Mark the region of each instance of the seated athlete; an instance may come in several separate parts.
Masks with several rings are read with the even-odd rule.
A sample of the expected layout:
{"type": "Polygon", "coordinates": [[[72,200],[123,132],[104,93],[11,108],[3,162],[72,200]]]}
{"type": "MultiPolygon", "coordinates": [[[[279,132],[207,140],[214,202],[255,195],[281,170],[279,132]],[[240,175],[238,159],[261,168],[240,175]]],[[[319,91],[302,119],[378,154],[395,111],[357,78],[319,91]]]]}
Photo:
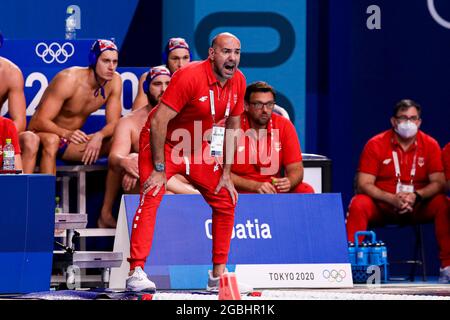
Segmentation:
{"type": "MultiPolygon", "coordinates": [[[[3,104],[7,101],[9,118],[10,118],[15,126],[17,131],[20,150],[14,149],[22,153],[21,154],[23,163],[23,172],[29,174],[34,172],[37,154],[39,147],[39,137],[31,131],[26,131],[26,102],[24,92],[24,80],[20,68],[11,61],[0,56],[0,112],[3,104]]],[[[3,43],[3,37],[0,32],[0,49],[3,43]]],[[[0,140],[0,144],[6,142],[0,140]]]]}
{"type": "Polygon", "coordinates": [[[40,169],[41,173],[56,174],[56,160],[57,156],[64,160],[75,161],[81,161],[87,165],[94,163],[101,156],[108,154],[110,146],[110,140],[115,127],[121,116],[121,102],[122,82],[120,76],[116,71],[118,63],[118,49],[112,41],[106,40],[96,40],[92,45],[89,56],[89,67],[71,67],[63,70],[54,77],[45,91],[36,111],[29,124],[29,129],[35,132],[40,138],[42,149],[42,155],[40,163],[40,169]],[[102,105],[106,105],[106,125],[99,131],[89,135],[80,130],[90,115],[99,109],[102,105]]]}
{"type": "MultiPolygon", "coordinates": [[[[181,38],[170,38],[166,45],[165,49],[163,53],[163,62],[172,74],[176,71],[190,62],[191,58],[189,47],[185,39],[181,38]]],[[[143,90],[143,84],[146,78],[147,78],[148,72],[145,72],[141,77],[139,82],[139,86],[138,93],[133,103],[132,110],[135,110],[141,107],[146,105],[148,103],[146,94],[143,90]]]]}

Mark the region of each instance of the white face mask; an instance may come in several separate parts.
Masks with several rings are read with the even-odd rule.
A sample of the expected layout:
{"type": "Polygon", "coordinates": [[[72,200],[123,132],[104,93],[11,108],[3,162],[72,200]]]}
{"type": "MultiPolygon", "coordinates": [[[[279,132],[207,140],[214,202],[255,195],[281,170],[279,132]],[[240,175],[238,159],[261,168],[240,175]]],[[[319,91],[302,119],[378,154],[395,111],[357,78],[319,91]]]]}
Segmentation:
{"type": "Polygon", "coordinates": [[[416,135],[418,130],[418,129],[417,125],[414,122],[408,121],[404,122],[399,123],[395,130],[400,136],[406,139],[410,138],[416,135]]]}

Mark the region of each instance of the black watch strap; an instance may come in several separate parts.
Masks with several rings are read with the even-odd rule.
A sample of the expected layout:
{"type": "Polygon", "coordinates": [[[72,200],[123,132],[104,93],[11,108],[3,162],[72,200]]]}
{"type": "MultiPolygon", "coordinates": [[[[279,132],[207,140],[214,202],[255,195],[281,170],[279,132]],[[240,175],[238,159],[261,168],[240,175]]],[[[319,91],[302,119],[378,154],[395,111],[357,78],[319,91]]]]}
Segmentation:
{"type": "Polygon", "coordinates": [[[416,196],[415,204],[420,203],[423,199],[423,197],[416,191],[414,191],[414,193],[416,196]]]}

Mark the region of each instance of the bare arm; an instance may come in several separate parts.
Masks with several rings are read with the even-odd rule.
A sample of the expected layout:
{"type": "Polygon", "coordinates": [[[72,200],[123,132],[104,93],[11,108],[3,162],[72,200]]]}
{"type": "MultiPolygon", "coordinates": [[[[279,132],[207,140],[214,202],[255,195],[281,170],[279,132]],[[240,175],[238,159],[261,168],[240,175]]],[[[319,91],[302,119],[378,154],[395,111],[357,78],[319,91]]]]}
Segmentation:
{"type": "Polygon", "coordinates": [[[26,127],[26,103],[24,93],[24,81],[22,73],[19,68],[14,66],[10,68],[8,79],[11,84],[9,88],[8,95],[9,114],[16,127],[18,133],[24,131],[26,127]]]}
{"type": "Polygon", "coordinates": [[[231,116],[227,118],[226,125],[226,131],[224,147],[224,174],[230,175],[231,165],[233,161],[236,148],[237,144],[237,137],[236,133],[238,133],[240,126],[240,116],[231,116]]]}
{"type": "Polygon", "coordinates": [[[234,173],[231,172],[231,178],[233,183],[238,190],[242,190],[248,192],[257,192],[258,188],[261,183],[253,180],[244,178],[239,176],[234,173]]]}
{"type": "Polygon", "coordinates": [[[231,173],[231,178],[233,183],[236,188],[236,189],[248,192],[254,193],[269,194],[273,194],[277,193],[277,191],[273,185],[271,183],[267,182],[261,182],[241,177],[233,173],[231,173]]]}
{"type": "Polygon", "coordinates": [[[300,183],[302,182],[303,178],[303,166],[302,162],[297,162],[289,164],[285,166],[286,173],[286,177],[274,179],[274,184],[278,191],[283,193],[291,191],[294,188],[300,183]]]}
{"type": "MultiPolygon", "coordinates": [[[[445,177],[443,172],[436,172],[429,175],[430,184],[419,190],[416,190],[423,199],[425,199],[433,197],[439,193],[444,192],[446,183],[445,181],[445,177]]],[[[415,194],[411,194],[414,195],[414,203],[416,198],[415,194]]]]}
{"type": "Polygon", "coordinates": [[[358,172],[357,177],[357,189],[359,193],[365,194],[376,200],[385,201],[383,202],[392,203],[393,198],[394,194],[384,191],[379,188],[375,186],[376,176],[366,173],[358,172]]]}
{"type": "Polygon", "coordinates": [[[15,161],[14,159],[15,163],[14,163],[15,165],[15,169],[18,170],[22,170],[23,168],[21,155],[20,154],[16,154],[15,157],[15,161]]]}
{"type": "Polygon", "coordinates": [[[402,198],[391,193],[382,190],[375,185],[376,176],[367,173],[359,172],[357,179],[357,189],[359,193],[365,194],[374,199],[377,200],[383,201],[392,205],[399,210],[403,210],[408,207],[409,204],[402,198]]]}
{"type": "Polygon", "coordinates": [[[115,126],[121,117],[122,106],[121,102],[122,84],[120,76],[116,73],[112,82],[111,81],[112,89],[111,93],[108,99],[106,105],[106,125],[99,132],[104,138],[113,136],[115,126]]]}
{"type": "Polygon", "coordinates": [[[132,149],[132,141],[131,136],[133,123],[126,118],[122,118],[117,125],[114,132],[111,149],[109,155],[109,163],[110,167],[117,172],[121,172],[125,171],[135,177],[135,178],[139,178],[137,157],[135,155],[131,156],[130,153],[132,149]]]}
{"type": "Polygon", "coordinates": [[[85,152],[83,153],[82,162],[87,165],[94,163],[99,157],[102,144],[104,138],[112,137],[114,129],[121,116],[122,105],[120,100],[122,89],[122,83],[119,75],[116,73],[111,83],[112,87],[111,93],[106,103],[106,125],[102,129],[91,136],[86,146],[85,152]]]}
{"type": "Polygon", "coordinates": [[[165,163],[164,152],[164,144],[166,139],[168,122],[176,116],[177,112],[168,106],[163,103],[161,103],[154,115],[151,121],[151,147],[153,164],[158,163],[165,163]]]}
{"type": "MultiPolygon", "coordinates": [[[[443,172],[438,172],[429,175],[430,183],[425,187],[419,190],[415,191],[424,199],[430,198],[445,190],[445,177],[443,172]]],[[[416,193],[401,193],[401,197],[408,202],[409,206],[409,210],[407,211],[412,211],[414,206],[418,203],[416,193]]]]}
{"type": "Polygon", "coordinates": [[[145,106],[149,103],[146,95],[143,89],[143,84],[147,76],[148,72],[145,72],[140,78],[139,82],[138,91],[137,95],[133,103],[132,107],[132,111],[133,111],[140,108],[141,107],[145,106]]]}
{"type": "Polygon", "coordinates": [[[53,133],[61,137],[69,139],[72,133],[73,132],[58,126],[53,120],[57,117],[60,112],[65,100],[70,98],[72,96],[75,84],[73,80],[68,77],[64,71],[55,76],[45,91],[36,111],[30,121],[29,128],[31,130],[39,132],[44,132],[53,133]]]}
{"type": "MultiPolygon", "coordinates": [[[[164,148],[167,132],[167,128],[168,122],[176,116],[177,112],[165,104],[161,102],[151,121],[151,131],[150,135],[151,137],[150,141],[153,165],[157,163],[165,163],[164,148]]],[[[144,182],[143,189],[144,194],[153,189],[154,189],[153,196],[157,196],[163,185],[166,185],[167,181],[166,176],[164,171],[160,172],[153,170],[149,178],[144,182]]]]}
{"type": "Polygon", "coordinates": [[[238,194],[234,186],[231,176],[231,165],[233,161],[238,139],[237,133],[239,133],[240,125],[240,116],[231,116],[227,118],[226,124],[226,128],[223,159],[224,163],[223,172],[215,191],[217,194],[223,186],[227,189],[231,197],[233,204],[236,204],[238,198],[238,194]]]}
{"type": "Polygon", "coordinates": [[[291,188],[294,188],[303,181],[303,179],[304,171],[302,162],[295,162],[297,163],[292,163],[287,165],[285,169],[286,171],[286,177],[290,180],[291,186],[291,188]]]}

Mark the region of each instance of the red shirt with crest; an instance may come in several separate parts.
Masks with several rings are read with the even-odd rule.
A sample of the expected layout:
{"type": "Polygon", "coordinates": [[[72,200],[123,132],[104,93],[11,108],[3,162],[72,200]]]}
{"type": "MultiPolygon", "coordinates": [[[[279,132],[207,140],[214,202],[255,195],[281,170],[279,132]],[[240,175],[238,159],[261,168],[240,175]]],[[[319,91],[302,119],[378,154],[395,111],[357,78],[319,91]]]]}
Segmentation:
{"type": "Polygon", "coordinates": [[[414,186],[416,190],[420,189],[429,184],[429,175],[438,172],[443,172],[443,166],[441,158],[441,150],[439,145],[435,139],[421,131],[418,131],[415,143],[411,145],[407,151],[403,151],[396,138],[394,131],[390,129],[375,136],[369,140],[365,146],[360,158],[358,171],[370,174],[376,176],[375,186],[387,192],[396,193],[397,178],[396,176],[393,155],[393,151],[397,151],[399,163],[401,183],[406,184],[411,184],[411,171],[414,158],[416,158],[416,172],[413,181],[414,186]]]}
{"type": "Polygon", "coordinates": [[[274,113],[273,113],[267,127],[267,136],[261,137],[259,141],[253,138],[249,129],[249,122],[247,114],[245,112],[241,117],[241,128],[244,133],[239,141],[231,171],[235,174],[246,179],[262,182],[271,182],[271,176],[280,177],[281,168],[285,168],[289,164],[302,161],[301,149],[298,137],[294,126],[290,120],[274,113]]]}
{"type": "MultiPolygon", "coordinates": [[[[204,144],[202,141],[206,131],[212,128],[213,124],[210,101],[210,90],[214,91],[215,121],[217,123],[224,119],[227,106],[230,102],[230,116],[239,116],[243,111],[243,105],[246,86],[246,81],[244,75],[238,69],[230,80],[229,78],[223,87],[214,75],[210,61],[207,59],[203,61],[193,62],[176,71],[172,77],[169,85],[161,98],[161,102],[178,112],[177,116],[170,121],[168,125],[166,142],[173,146],[177,145],[181,141],[180,136],[187,132],[190,136],[191,150],[196,149],[204,144]],[[196,140],[194,143],[194,135],[196,140]]],[[[150,128],[150,120],[153,115],[151,112],[146,124],[146,128],[150,128]]]]}

